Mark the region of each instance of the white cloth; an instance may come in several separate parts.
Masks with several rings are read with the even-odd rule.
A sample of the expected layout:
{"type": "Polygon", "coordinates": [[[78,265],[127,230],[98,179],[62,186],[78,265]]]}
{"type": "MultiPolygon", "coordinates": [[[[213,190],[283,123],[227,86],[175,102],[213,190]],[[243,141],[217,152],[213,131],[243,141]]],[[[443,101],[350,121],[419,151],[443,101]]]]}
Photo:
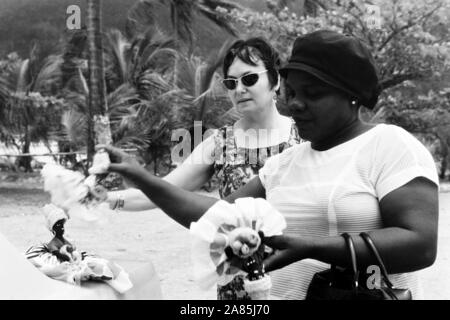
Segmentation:
{"type": "Polygon", "coordinates": [[[53,231],[53,227],[57,221],[62,220],[66,220],[66,222],[69,218],[68,216],[64,211],[64,210],[52,204],[47,204],[43,207],[43,211],[45,218],[46,225],[48,230],[52,232],[53,231]]]}
{"type": "Polygon", "coordinates": [[[95,153],[93,160],[93,163],[91,167],[88,171],[90,175],[103,174],[108,173],[108,169],[110,164],[110,159],[108,153],[104,150],[100,150],[95,153]]]}
{"type": "Polygon", "coordinates": [[[191,236],[191,255],[194,268],[194,277],[199,286],[204,289],[208,289],[216,284],[223,285],[227,284],[237,275],[246,273],[239,269],[231,266],[224,251],[226,244],[218,245],[214,243],[216,234],[220,234],[226,237],[233,230],[240,227],[249,227],[256,231],[262,231],[265,236],[270,236],[281,235],[286,226],[286,223],[282,215],[269,204],[265,199],[257,198],[242,198],[236,200],[233,205],[223,200],[217,202],[196,222],[191,223],[190,230],[191,236]]]}
{"type": "Polygon", "coordinates": [[[105,190],[96,191],[95,176],[90,176],[86,178],[79,172],[70,170],[55,164],[46,164],[41,171],[44,181],[44,190],[50,193],[51,197],[51,203],[66,210],[68,216],[83,221],[90,223],[90,227],[96,224],[105,224],[110,223],[111,218],[114,214],[114,211],[109,209],[109,204],[105,202],[107,195],[105,190]]]}
{"type": "Polygon", "coordinates": [[[59,165],[53,164],[46,164],[41,171],[41,174],[44,179],[44,190],[50,192],[51,198],[51,202],[60,208],[67,209],[74,203],[76,203],[87,196],[89,192],[89,187],[83,183],[86,178],[80,172],[69,170],[59,165]]]}
{"type": "Polygon", "coordinates": [[[2,255],[0,262],[0,300],[93,300],[130,299],[134,300],[139,299],[152,299],[159,300],[163,299],[161,292],[160,280],[152,264],[148,263],[144,266],[134,270],[130,275],[130,279],[133,284],[133,288],[121,294],[105,283],[94,281],[84,282],[82,286],[74,286],[61,281],[57,281],[50,278],[41,272],[34,266],[0,232],[0,251],[2,255]]]}
{"type": "Polygon", "coordinates": [[[251,300],[269,300],[270,298],[270,292],[272,285],[271,281],[271,277],[267,275],[266,274],[263,278],[256,280],[250,281],[252,280],[244,279],[244,284],[245,290],[249,295],[251,298],[251,300]]]}
{"type": "Polygon", "coordinates": [[[129,290],[133,287],[128,274],[121,266],[102,258],[91,256],[87,256],[82,260],[80,259],[68,262],[60,262],[56,256],[49,252],[46,245],[36,245],[29,248],[24,256],[37,268],[46,275],[51,278],[65,282],[74,285],[81,285],[81,282],[92,280],[102,280],[118,292],[122,294],[129,290]]]}
{"type": "MultiPolygon", "coordinates": [[[[387,194],[419,176],[427,178],[438,185],[438,177],[434,161],[428,150],[413,136],[401,128],[393,125],[380,124],[359,136],[326,151],[314,151],[309,142],[294,146],[269,159],[259,173],[260,180],[265,188],[267,200],[284,215],[288,224],[284,234],[296,236],[334,236],[344,232],[356,234],[382,228],[382,223],[379,206],[379,201],[387,194]]],[[[284,299],[304,299],[309,284],[315,272],[324,270],[330,266],[317,260],[305,259],[271,273],[273,285],[271,294],[284,299]]],[[[391,279],[395,286],[412,288],[413,298],[420,298],[420,289],[417,273],[393,274],[391,279]]]]}

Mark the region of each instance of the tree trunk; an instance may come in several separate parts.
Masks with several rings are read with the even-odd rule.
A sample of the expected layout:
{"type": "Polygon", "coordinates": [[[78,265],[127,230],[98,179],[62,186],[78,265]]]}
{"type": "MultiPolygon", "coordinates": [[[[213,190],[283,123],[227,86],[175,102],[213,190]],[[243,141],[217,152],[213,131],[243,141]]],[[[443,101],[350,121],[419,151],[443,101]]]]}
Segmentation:
{"type": "Polygon", "coordinates": [[[448,159],[448,155],[447,155],[443,157],[441,161],[441,168],[439,176],[440,179],[444,180],[446,179],[446,175],[448,159]]]}
{"type": "MultiPolygon", "coordinates": [[[[19,168],[22,167],[24,168],[24,172],[33,172],[33,170],[31,166],[31,157],[29,156],[22,156],[24,157],[20,157],[19,164],[19,168]]],[[[26,154],[30,153],[30,147],[31,143],[30,139],[28,126],[25,127],[24,143],[22,147],[22,154],[26,154]]]]}
{"type": "Polygon", "coordinates": [[[446,143],[446,140],[444,139],[440,139],[441,145],[441,151],[442,149],[441,156],[442,156],[441,165],[439,176],[440,179],[444,180],[446,177],[447,166],[448,162],[449,152],[449,148],[446,143]]]}
{"type": "Polygon", "coordinates": [[[88,118],[88,139],[87,146],[88,164],[92,162],[96,140],[94,126],[94,117],[97,115],[105,115],[107,110],[106,101],[106,89],[104,77],[103,56],[102,36],[101,25],[101,0],[87,0],[87,27],[88,47],[89,57],[88,61],[89,65],[89,95],[88,118]]]}

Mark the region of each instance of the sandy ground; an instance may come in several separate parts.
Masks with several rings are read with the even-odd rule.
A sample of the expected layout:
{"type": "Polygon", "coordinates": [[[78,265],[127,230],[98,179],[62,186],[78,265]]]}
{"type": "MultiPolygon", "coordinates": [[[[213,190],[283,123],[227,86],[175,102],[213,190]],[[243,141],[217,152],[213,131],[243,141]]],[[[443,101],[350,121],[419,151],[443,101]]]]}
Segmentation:
{"type": "MultiPolygon", "coordinates": [[[[122,212],[114,216],[108,225],[91,225],[78,221],[72,221],[67,224],[66,231],[67,236],[73,239],[78,248],[97,254],[117,262],[129,270],[149,261],[153,263],[159,276],[164,298],[177,300],[206,299],[214,300],[216,297],[214,288],[208,291],[204,291],[198,288],[193,280],[190,258],[189,237],[188,230],[179,225],[170,219],[159,209],[141,212],[122,212]]],[[[0,183],[0,232],[23,253],[29,245],[49,240],[51,235],[44,225],[44,220],[38,209],[49,202],[49,197],[41,188],[15,189],[13,183],[0,183]]],[[[440,216],[438,257],[434,265],[422,271],[423,285],[426,299],[450,299],[450,277],[446,276],[450,265],[450,193],[440,193],[440,216]]]]}

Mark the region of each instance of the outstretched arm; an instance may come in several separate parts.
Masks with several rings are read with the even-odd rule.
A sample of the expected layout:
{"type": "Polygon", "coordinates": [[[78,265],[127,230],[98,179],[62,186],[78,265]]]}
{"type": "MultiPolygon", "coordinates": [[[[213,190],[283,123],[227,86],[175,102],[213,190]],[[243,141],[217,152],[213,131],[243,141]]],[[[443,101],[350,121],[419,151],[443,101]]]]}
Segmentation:
{"type": "MultiPolygon", "coordinates": [[[[213,154],[215,146],[213,137],[210,137],[197,146],[189,157],[162,179],[176,186],[188,191],[195,191],[206,183],[213,175],[213,154]]],[[[136,188],[131,188],[124,190],[108,192],[108,201],[111,208],[115,208],[119,200],[123,200],[123,210],[128,211],[138,211],[154,209],[158,206],[150,200],[142,191],[136,188]]]]}
{"type": "Polygon", "coordinates": [[[152,202],[163,210],[168,215],[176,221],[187,228],[189,228],[191,222],[197,221],[218,199],[199,195],[195,193],[181,189],[160,178],[153,176],[143,168],[130,156],[119,149],[109,146],[102,146],[110,155],[111,163],[109,167],[109,171],[120,173],[126,178],[132,181],[152,202]]]}

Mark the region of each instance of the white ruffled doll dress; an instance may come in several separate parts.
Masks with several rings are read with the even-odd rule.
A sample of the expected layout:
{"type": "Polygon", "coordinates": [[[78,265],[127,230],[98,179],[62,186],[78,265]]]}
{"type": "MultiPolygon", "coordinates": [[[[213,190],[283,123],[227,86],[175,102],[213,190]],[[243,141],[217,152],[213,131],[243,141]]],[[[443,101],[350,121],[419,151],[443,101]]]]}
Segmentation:
{"type": "MultiPolygon", "coordinates": [[[[281,235],[286,226],[286,222],[283,216],[264,199],[260,198],[242,198],[236,200],[234,205],[222,200],[215,203],[198,221],[191,224],[190,231],[192,237],[191,246],[191,254],[195,280],[200,287],[206,290],[217,284],[223,286],[229,283],[238,275],[245,275],[244,285],[252,300],[268,299],[270,293],[271,283],[269,275],[264,274],[256,280],[249,279],[248,273],[241,268],[237,267],[232,263],[226,248],[232,245],[232,238],[236,230],[246,232],[250,229],[256,233],[261,232],[267,237],[281,235]]],[[[261,247],[257,246],[242,258],[249,257],[261,247]]]]}

